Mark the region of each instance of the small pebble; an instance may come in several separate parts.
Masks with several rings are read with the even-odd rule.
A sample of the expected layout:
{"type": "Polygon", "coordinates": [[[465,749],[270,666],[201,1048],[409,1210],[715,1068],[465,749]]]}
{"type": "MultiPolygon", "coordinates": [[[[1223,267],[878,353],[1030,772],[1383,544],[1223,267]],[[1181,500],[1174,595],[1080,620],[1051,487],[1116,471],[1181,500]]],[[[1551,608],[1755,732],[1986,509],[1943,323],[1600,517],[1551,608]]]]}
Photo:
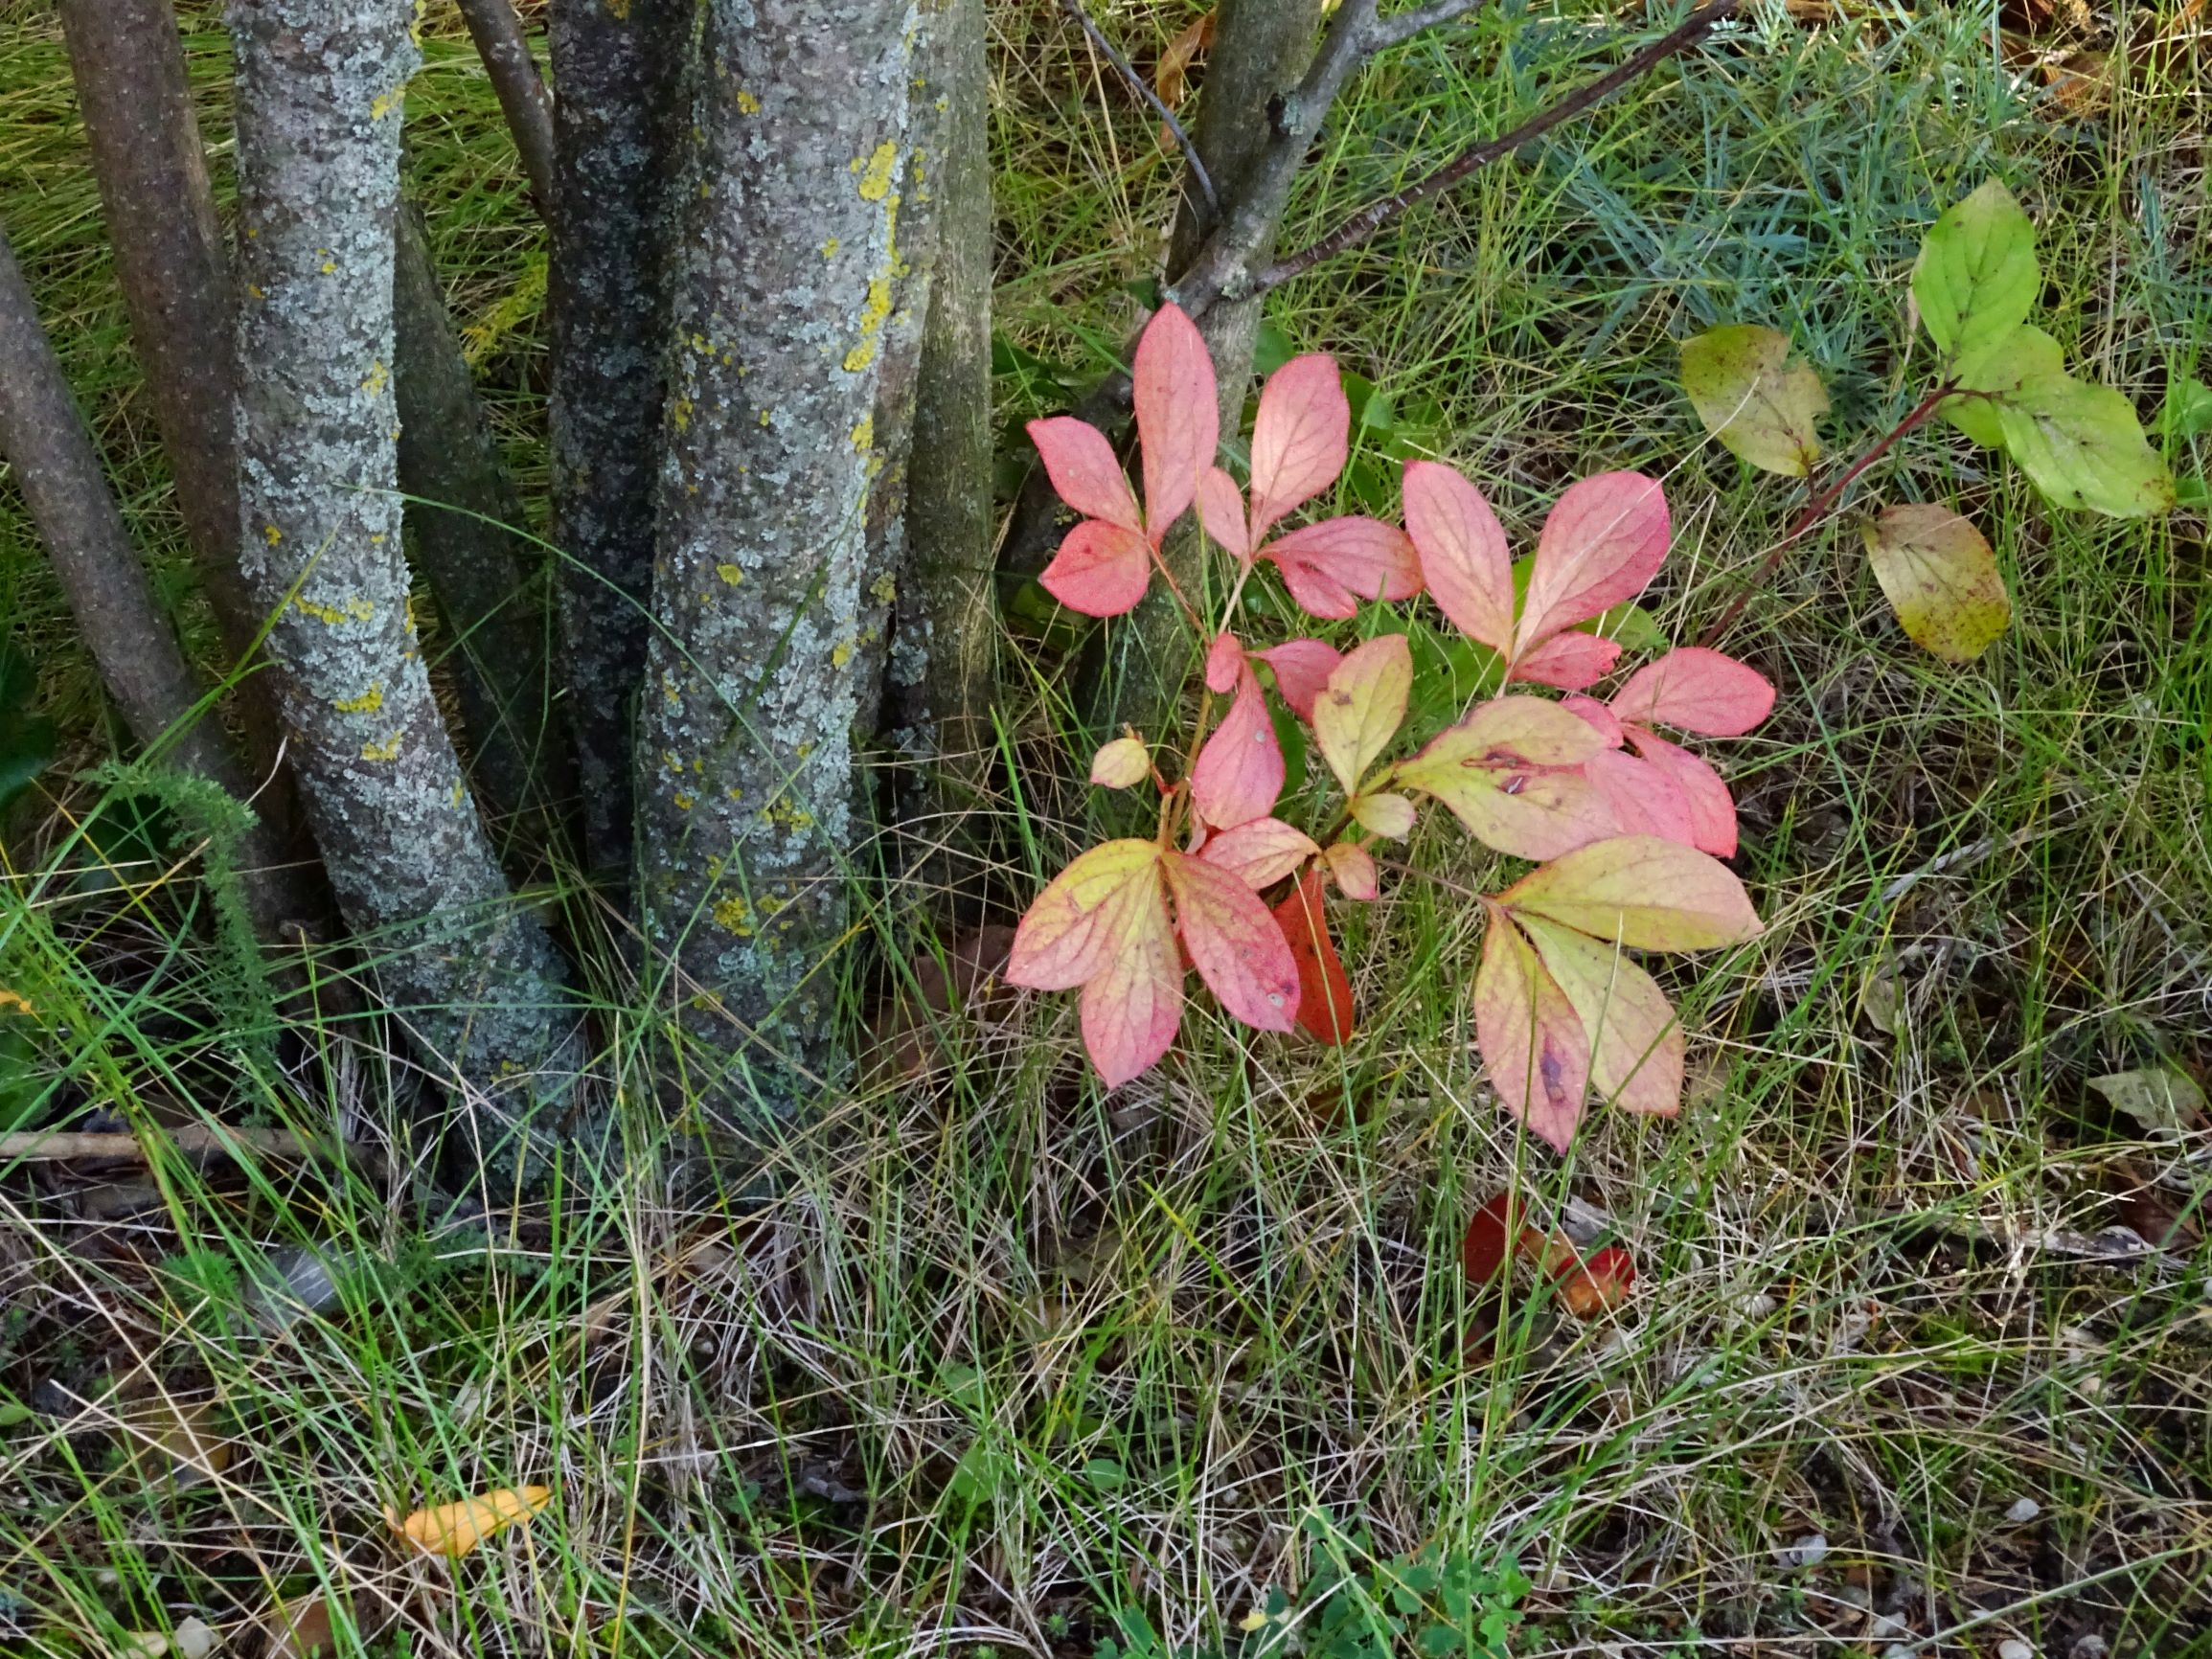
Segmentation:
{"type": "Polygon", "coordinates": [[[1883,1651],[1881,1659],[1919,1659],[1918,1649],[1901,1643],[1892,1645],[1883,1651]]]}
{"type": "MultiPolygon", "coordinates": [[[[170,1650],[180,1659],[207,1659],[217,1647],[218,1640],[217,1632],[197,1617],[187,1617],[176,1625],[170,1650]]],[[[2002,1659],[2015,1659],[2009,1654],[2002,1659]]]]}
{"type": "Polygon", "coordinates": [[[2037,1659],[2036,1650],[2031,1644],[2016,1637],[2007,1639],[2000,1644],[1997,1650],[1998,1659],[2037,1659]]]}
{"type": "Polygon", "coordinates": [[[2041,1513],[2041,1504],[2031,1497],[2021,1497],[2014,1502],[2005,1512],[2006,1521],[2016,1525],[2021,1525],[2034,1521],[2041,1513]]]}
{"type": "Polygon", "coordinates": [[[2079,1637],[2073,1644],[2069,1651],[2069,1659],[2107,1659],[2109,1649],[2108,1643],[2101,1635],[2091,1632],[2079,1637]]]}
{"type": "Polygon", "coordinates": [[[1829,1543],[1823,1534],[1813,1533],[1801,1537],[1776,1552],[1777,1558],[1783,1566],[1790,1568],[1809,1568],[1816,1566],[1825,1558],[1829,1551],[1829,1543]]]}

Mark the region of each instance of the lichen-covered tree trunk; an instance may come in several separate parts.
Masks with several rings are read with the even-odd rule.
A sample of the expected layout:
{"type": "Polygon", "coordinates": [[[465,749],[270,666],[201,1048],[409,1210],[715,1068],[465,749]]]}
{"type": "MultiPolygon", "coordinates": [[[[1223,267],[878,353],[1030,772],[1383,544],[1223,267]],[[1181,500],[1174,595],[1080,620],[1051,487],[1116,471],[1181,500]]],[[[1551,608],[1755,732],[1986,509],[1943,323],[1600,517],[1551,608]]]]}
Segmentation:
{"type": "Polygon", "coordinates": [[[903,506],[903,565],[898,575],[883,728],[896,751],[946,780],[972,776],[986,748],[996,634],[992,584],[993,565],[990,353],[992,214],[988,151],[988,78],[983,0],[931,0],[925,8],[913,107],[913,187],[900,220],[901,230],[918,210],[926,216],[929,280],[922,312],[903,506]]]}
{"type": "Polygon", "coordinates": [[[394,234],[403,85],[416,61],[411,0],[234,0],[239,231],[238,443],[241,472],[241,567],[256,602],[274,617],[268,639],[302,794],[344,916],[374,956],[389,1000],[427,1047],[504,1109],[566,1093],[573,1058],[561,965],[536,913],[513,906],[433,697],[412,619],[396,484],[397,417],[392,384],[394,234]]]}
{"type": "Polygon", "coordinates": [[[459,650],[457,688],[462,720],[470,739],[469,781],[511,865],[526,868],[575,794],[574,763],[564,726],[556,716],[550,618],[536,576],[540,561],[519,530],[523,506],[502,463],[414,210],[403,205],[397,216],[394,293],[399,480],[409,497],[405,527],[459,650]]]}
{"type": "Polygon", "coordinates": [[[853,813],[851,729],[856,707],[865,505],[875,448],[873,422],[884,330],[891,319],[912,15],[906,0],[708,0],[692,120],[696,145],[679,249],[653,603],[656,623],[640,716],[641,882],[649,941],[683,975],[672,988],[694,1035],[751,1069],[718,1091],[727,1104],[775,1110],[799,1103],[805,1074],[829,1058],[836,975],[829,955],[844,929],[843,858],[853,813]]]}
{"type": "MultiPolygon", "coordinates": [[[[1274,132],[1271,101],[1296,87],[1312,57],[1322,16],[1321,0],[1221,0],[1200,90],[1198,117],[1193,136],[1225,215],[1242,204],[1274,132]]],[[[1160,583],[1125,626],[1103,631],[1094,657],[1093,727],[1106,732],[1131,720],[1148,731],[1160,729],[1195,661],[1195,645],[1164,583],[1160,583]]],[[[1216,368],[1223,434],[1237,433],[1250,383],[1261,300],[1214,303],[1197,322],[1216,368]]],[[[1172,239],[1167,267],[1171,277],[1180,274],[1197,253],[1212,226],[1200,193],[1187,185],[1172,239]]],[[[1187,523],[1162,549],[1165,561],[1185,593],[1198,593],[1203,548],[1193,525],[1187,523]]],[[[1271,231],[1253,257],[1262,263],[1272,255],[1271,231]]],[[[1274,200],[1271,213],[1278,219],[1286,203],[1274,200]]]]}
{"type": "MultiPolygon", "coordinates": [[[[225,650],[236,663],[251,652],[262,624],[237,566],[239,503],[232,419],[233,361],[230,278],[189,88],[184,50],[170,0],[63,0],[60,15],[139,368],[174,483],[176,499],[225,650]]],[[[276,765],[280,736],[275,705],[262,682],[249,678],[239,690],[250,758],[259,773],[276,765]]],[[[276,820],[288,810],[289,785],[281,782],[262,802],[276,820]]]]}
{"type": "MultiPolygon", "coordinates": [[[[252,788],[228,748],[219,723],[198,707],[202,697],[128,534],[7,239],[0,233],[0,457],[8,461],[54,564],[80,632],[134,738],[148,749],[165,744],[168,758],[244,803],[252,788]]],[[[306,918],[271,835],[255,830],[236,860],[252,926],[263,940],[274,941],[284,924],[306,918]]]]}
{"type": "Polygon", "coordinates": [[[566,557],[560,574],[565,674],[582,799],[585,850],[591,864],[604,875],[627,877],[632,858],[632,725],[646,657],[652,573],[654,492],[664,410],[668,236],[684,126],[680,89],[695,12],[691,0],[555,0],[550,17],[557,138],[548,306],[554,375],[550,399],[554,541],[566,557]]]}

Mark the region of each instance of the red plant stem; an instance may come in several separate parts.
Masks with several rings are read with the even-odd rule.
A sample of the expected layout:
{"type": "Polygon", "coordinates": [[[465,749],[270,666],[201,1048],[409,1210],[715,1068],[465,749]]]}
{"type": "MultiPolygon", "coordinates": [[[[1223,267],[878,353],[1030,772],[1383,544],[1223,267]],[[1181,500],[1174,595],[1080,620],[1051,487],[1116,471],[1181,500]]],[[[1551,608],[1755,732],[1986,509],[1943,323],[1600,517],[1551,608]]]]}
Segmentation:
{"type": "Polygon", "coordinates": [[[1723,613],[1698,641],[1699,647],[1709,648],[1724,636],[1755,595],[1771,580],[1786,551],[1819,523],[1839,501],[1854,482],[1879,460],[1900,440],[1932,417],[1940,403],[1957,392],[1956,385],[1947,382],[1936,387],[1897,424],[1831,484],[1814,494],[1770,552],[1751,581],[1743,588],[1723,613]]]}

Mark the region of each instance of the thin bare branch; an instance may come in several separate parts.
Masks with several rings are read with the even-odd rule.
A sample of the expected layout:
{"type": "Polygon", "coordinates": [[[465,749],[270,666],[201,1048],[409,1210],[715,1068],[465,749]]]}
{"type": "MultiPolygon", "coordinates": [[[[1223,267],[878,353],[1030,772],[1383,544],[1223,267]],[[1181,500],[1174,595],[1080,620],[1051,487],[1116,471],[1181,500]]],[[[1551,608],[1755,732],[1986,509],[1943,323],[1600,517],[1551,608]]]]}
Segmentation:
{"type": "Polygon", "coordinates": [[[1366,34],[1366,50],[1369,55],[1402,44],[1419,34],[1479,10],[1489,0],[1431,0],[1430,4],[1376,20],[1366,34]]]}
{"type": "Polygon", "coordinates": [[[555,146],[552,101],[512,0],[459,0],[460,9],[509,125],[541,216],[549,215],[555,200],[555,146]]]}
{"type": "Polygon", "coordinates": [[[1669,34],[1657,39],[1608,74],[1590,81],[1505,135],[1473,146],[1416,183],[1359,211],[1330,234],[1253,275],[1244,292],[1265,292],[1357,245],[1411,207],[1439,194],[1475,171],[1602,102],[1669,58],[1703,39],[1717,24],[1736,11],[1740,0],[1714,0],[1669,34]]]}
{"type": "Polygon", "coordinates": [[[1221,208],[1217,193],[1197,149],[1185,128],[1150,84],[1091,20],[1081,0],[1062,0],[1062,9],[1082,27],[1087,37],[1129,85],[1162,119],[1182,151],[1191,174],[1204,202],[1209,222],[1220,223],[1221,208]]]}

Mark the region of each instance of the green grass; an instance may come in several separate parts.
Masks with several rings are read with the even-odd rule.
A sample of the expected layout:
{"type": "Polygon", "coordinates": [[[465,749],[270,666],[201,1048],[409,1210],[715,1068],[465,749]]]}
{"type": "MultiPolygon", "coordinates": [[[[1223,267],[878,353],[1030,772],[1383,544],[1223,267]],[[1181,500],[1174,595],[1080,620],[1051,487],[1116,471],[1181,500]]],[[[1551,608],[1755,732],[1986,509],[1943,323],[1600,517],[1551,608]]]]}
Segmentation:
{"type": "MultiPolygon", "coordinates": [[[[1172,1644],[1239,1654],[1379,1603],[1416,1556],[1525,1575],[1514,1652],[1995,1652],[2010,1638],[2055,1656],[2093,1632],[2119,1653],[2212,1653],[2212,1340],[2204,1246],[2100,1258],[2148,1190],[2203,1233],[2207,1131],[2146,1142],[2084,1079],[2158,1057],[2212,1066],[2212,639],[2201,514],[2128,527],[2049,512],[2001,462],[1931,433],[1876,474],[1867,498],[1945,500],[1976,517],[2005,563],[2017,625],[1973,668],[1945,669],[1902,639],[1844,522],[1808,542],[1731,640],[1783,688],[1776,719],[1728,753],[1765,939],[1670,977],[1693,1012],[1694,1103],[1676,1123],[1598,1116],[1564,1163],[1518,1144],[1473,1067],[1465,1001],[1480,923],[1455,890],[1496,875],[1454,831],[1425,828],[1406,878],[1345,925],[1363,1033],[1341,1056],[1252,1041],[1193,1014],[1176,1062],[1108,1100],[1077,1079],[1067,998],[994,1003],[962,1025],[953,1067],[919,1086],[861,1088],[780,1149],[772,1199],[665,1179],[641,1122],[627,1169],[522,1214],[437,1197],[412,1063],[333,980],[281,1044],[227,1030],[192,883],[69,774],[113,739],[15,497],[0,494],[0,607],[32,652],[71,756],[9,825],[0,979],[38,1011],[0,1015],[48,1119],[89,1113],[149,1136],[152,1164],[0,1168],[0,1648],[75,1655],[196,1615],[250,1654],[277,1608],[329,1600],[349,1652],[1090,1653],[1134,1607],[1172,1644]],[[1456,1247],[1469,1213],[1514,1177],[1630,1246],[1642,1278],[1620,1318],[1583,1325],[1535,1304],[1471,1357],[1456,1247]],[[527,1482],[556,1489],[549,1511],[456,1565],[403,1558],[380,1512],[527,1482]],[[361,1142],[376,1167],[186,1158],[162,1128],[236,1122],[361,1142]],[[227,1437],[213,1474],[161,1480],[164,1392],[227,1437]],[[315,1313],[264,1287],[285,1266],[332,1287],[315,1313]]],[[[1678,541],[1653,602],[1671,635],[1693,636],[1761,557],[1797,501],[1704,441],[1673,383],[1675,339],[1722,319],[1790,329],[1836,392],[1836,448],[1865,442],[1914,401],[1904,273],[1932,214],[1994,170],[2037,217],[2054,334],[2148,412],[2211,336],[2201,20],[2153,54],[2172,9],[2126,14],[2126,78],[2087,118],[2009,82],[1967,12],[1756,24],[1277,296],[1269,320],[1393,395],[1407,444],[1467,466],[1524,546],[1564,481],[1613,465],[1666,476],[1678,541]]],[[[1095,368],[1124,334],[1173,200],[1153,125],[1050,7],[993,8],[1002,332],[1048,360],[1095,368]]],[[[0,210],[179,620],[209,650],[114,294],[56,30],[43,5],[0,9],[0,210]]],[[[443,15],[410,101],[411,178],[525,489],[541,486],[537,235],[486,86],[443,15]]],[[[1538,12],[1414,44],[1363,80],[1293,209],[1292,243],[1529,107],[1608,33],[1538,12]]],[[[1031,649],[1004,707],[1027,881],[1088,833],[1083,795],[1065,785],[1057,662],[1031,649]]],[[[645,1099],[653,1026],[609,949],[592,963],[626,1086],[645,1099]]],[[[1102,15],[1144,64],[1196,11],[1161,6],[1102,15]]],[[[218,19],[192,11],[211,133],[223,99],[218,19]]],[[[1037,413],[1031,387],[1007,377],[1005,420],[1037,413]]]]}

